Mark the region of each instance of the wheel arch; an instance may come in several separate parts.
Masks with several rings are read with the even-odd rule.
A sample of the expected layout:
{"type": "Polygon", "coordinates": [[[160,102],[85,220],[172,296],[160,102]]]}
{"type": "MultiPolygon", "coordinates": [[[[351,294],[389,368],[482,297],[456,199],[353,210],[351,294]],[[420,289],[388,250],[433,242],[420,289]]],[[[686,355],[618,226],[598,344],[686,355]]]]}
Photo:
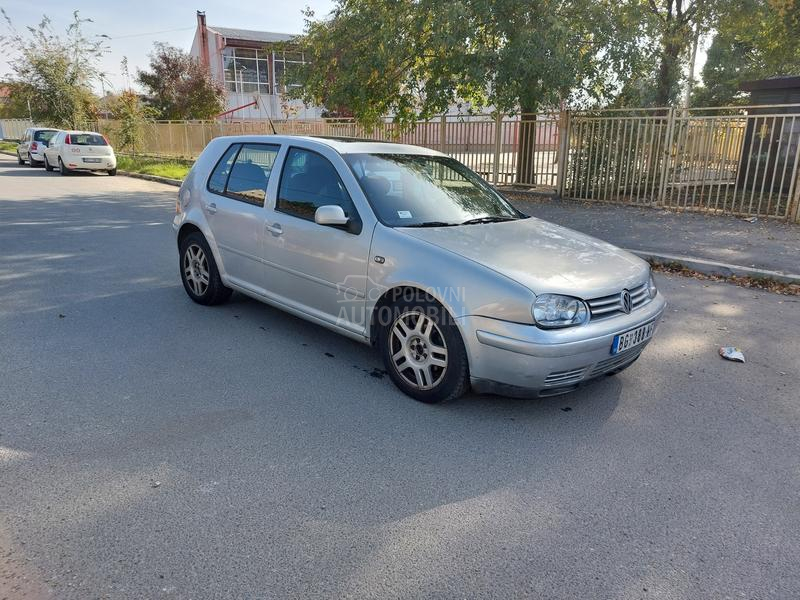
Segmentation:
{"type": "Polygon", "coordinates": [[[373,347],[376,343],[379,330],[378,321],[381,311],[391,306],[400,299],[407,297],[414,297],[420,300],[434,302],[438,304],[456,321],[452,308],[444,301],[435,294],[421,286],[407,283],[408,284],[399,284],[389,288],[380,296],[371,309],[369,317],[369,340],[373,347]]]}
{"type": "Polygon", "coordinates": [[[208,240],[203,231],[195,224],[191,222],[187,222],[182,224],[178,232],[177,237],[177,243],[179,248],[184,239],[189,235],[196,232],[202,234],[208,243],[208,240]]]}

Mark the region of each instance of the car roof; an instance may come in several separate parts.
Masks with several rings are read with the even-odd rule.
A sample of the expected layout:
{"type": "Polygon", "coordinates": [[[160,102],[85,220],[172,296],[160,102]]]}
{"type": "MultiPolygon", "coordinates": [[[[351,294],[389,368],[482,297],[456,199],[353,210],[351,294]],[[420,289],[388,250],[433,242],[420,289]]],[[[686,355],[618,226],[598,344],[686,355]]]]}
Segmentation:
{"type": "Polygon", "coordinates": [[[301,141],[316,145],[326,146],[342,154],[361,154],[365,153],[378,154],[408,154],[446,156],[435,150],[413,145],[369,140],[358,138],[311,136],[289,135],[281,135],[253,135],[225,136],[229,142],[275,143],[290,144],[294,142],[301,141]]]}
{"type": "Polygon", "coordinates": [[[61,130],[56,128],[46,127],[31,127],[30,130],[35,132],[40,131],[53,131],[57,132],[61,130]]]}

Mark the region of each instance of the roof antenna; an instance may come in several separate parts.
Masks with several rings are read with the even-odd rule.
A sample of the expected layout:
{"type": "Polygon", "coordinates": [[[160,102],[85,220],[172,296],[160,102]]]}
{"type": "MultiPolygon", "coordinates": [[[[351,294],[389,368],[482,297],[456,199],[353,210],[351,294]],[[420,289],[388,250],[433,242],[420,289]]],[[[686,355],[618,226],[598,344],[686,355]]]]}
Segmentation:
{"type": "Polygon", "coordinates": [[[261,106],[265,113],[268,121],[272,130],[273,135],[278,135],[276,129],[268,111],[267,111],[262,99],[257,96],[255,98],[257,102],[261,104],[261,106]]]}

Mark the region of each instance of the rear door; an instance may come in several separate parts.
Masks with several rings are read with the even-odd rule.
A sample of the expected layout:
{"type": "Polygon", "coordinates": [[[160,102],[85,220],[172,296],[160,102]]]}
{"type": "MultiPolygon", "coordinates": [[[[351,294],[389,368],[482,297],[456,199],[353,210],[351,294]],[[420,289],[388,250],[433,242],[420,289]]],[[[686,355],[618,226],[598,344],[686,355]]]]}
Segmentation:
{"type": "Polygon", "coordinates": [[[263,233],[264,229],[266,192],[275,159],[280,148],[278,144],[236,143],[228,147],[216,165],[208,181],[203,209],[220,254],[223,270],[232,283],[260,294],[264,293],[263,233]]]}

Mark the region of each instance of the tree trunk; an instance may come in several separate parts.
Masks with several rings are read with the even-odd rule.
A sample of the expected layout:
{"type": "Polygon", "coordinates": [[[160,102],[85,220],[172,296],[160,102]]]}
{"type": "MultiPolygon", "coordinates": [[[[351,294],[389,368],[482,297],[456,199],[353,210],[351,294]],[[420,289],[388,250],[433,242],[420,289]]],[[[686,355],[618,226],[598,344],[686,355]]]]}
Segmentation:
{"type": "Polygon", "coordinates": [[[535,110],[531,108],[524,108],[522,109],[518,141],[517,156],[516,183],[533,185],[537,184],[535,153],[536,139],[536,120],[537,116],[535,110]]]}
{"type": "Polygon", "coordinates": [[[658,107],[671,105],[675,99],[678,88],[678,84],[681,73],[680,56],[683,49],[683,44],[676,41],[675,36],[673,32],[666,32],[663,44],[657,80],[655,101],[658,107]]]}

